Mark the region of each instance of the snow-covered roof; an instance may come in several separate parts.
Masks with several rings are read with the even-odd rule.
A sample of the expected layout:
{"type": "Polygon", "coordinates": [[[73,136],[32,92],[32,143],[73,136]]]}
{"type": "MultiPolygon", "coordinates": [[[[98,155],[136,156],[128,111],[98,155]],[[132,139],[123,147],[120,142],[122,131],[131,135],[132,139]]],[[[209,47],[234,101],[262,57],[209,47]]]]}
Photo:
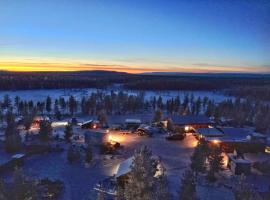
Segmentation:
{"type": "Polygon", "coordinates": [[[198,128],[197,127],[196,132],[206,137],[222,137],[224,135],[221,131],[216,128],[198,128]]]}
{"type": "Polygon", "coordinates": [[[116,176],[116,178],[126,174],[130,172],[131,171],[131,167],[133,162],[134,157],[131,157],[121,163],[119,164],[117,172],[115,176],[116,176]]]}
{"type": "Polygon", "coordinates": [[[16,154],[12,156],[13,159],[17,159],[22,158],[26,155],[25,154],[19,153],[20,154],[16,154]]]}
{"type": "MultiPolygon", "coordinates": [[[[115,175],[116,179],[117,178],[130,172],[131,170],[131,165],[132,167],[134,157],[133,156],[131,157],[119,164],[117,171],[117,173],[115,175]]],[[[158,162],[157,169],[155,176],[156,177],[160,176],[163,172],[163,168],[160,162],[158,162]]],[[[152,156],[151,158],[156,160],[159,161],[159,158],[156,156],[152,156]]]]}
{"type": "Polygon", "coordinates": [[[141,124],[141,120],[139,119],[127,119],[126,118],[125,123],[130,123],[141,124]]]}
{"type": "Polygon", "coordinates": [[[172,116],[167,118],[171,118],[174,124],[181,125],[188,125],[205,124],[213,124],[213,122],[207,117],[203,115],[186,115],[184,116],[174,115],[172,116]]]}
{"type": "Polygon", "coordinates": [[[90,123],[100,123],[98,122],[100,121],[96,120],[91,119],[91,120],[86,121],[81,124],[84,125],[90,123]]]}

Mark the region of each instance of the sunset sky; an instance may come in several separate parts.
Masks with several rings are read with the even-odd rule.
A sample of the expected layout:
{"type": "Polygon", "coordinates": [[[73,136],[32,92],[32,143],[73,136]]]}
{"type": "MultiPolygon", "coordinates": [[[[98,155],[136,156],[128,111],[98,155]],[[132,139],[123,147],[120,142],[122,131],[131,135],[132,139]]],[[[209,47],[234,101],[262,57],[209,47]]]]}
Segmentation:
{"type": "Polygon", "coordinates": [[[104,70],[123,71],[135,73],[159,71],[160,72],[236,72],[261,73],[270,73],[270,0],[206,0],[202,1],[186,0],[76,0],[0,0],[0,70],[31,71],[53,71],[92,70],[104,70]]]}

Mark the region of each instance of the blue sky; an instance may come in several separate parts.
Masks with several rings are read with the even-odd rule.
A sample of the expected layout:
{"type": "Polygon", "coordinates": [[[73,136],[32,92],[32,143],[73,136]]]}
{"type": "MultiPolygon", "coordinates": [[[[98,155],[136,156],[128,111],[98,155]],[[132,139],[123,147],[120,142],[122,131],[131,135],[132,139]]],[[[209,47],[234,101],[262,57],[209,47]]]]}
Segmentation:
{"type": "Polygon", "coordinates": [[[135,72],[154,71],[218,72],[249,72],[270,73],[270,1],[264,0],[212,0],[197,1],[191,0],[182,1],[138,0],[134,1],[122,0],[27,0],[23,1],[7,0],[0,2],[0,69],[19,70],[83,70],[100,69],[135,72]]]}

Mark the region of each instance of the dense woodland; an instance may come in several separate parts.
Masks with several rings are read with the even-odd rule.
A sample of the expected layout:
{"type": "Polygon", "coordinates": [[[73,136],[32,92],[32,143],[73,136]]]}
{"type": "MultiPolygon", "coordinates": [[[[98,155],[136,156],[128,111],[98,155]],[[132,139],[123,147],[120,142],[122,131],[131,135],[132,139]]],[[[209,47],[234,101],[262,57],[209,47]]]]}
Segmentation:
{"type": "Polygon", "coordinates": [[[234,100],[227,100],[217,103],[207,97],[200,97],[196,98],[192,95],[187,95],[182,99],[177,97],[165,100],[160,96],[158,98],[154,97],[148,100],[144,98],[144,93],[142,92],[137,95],[132,95],[122,92],[117,93],[112,91],[109,95],[102,92],[93,93],[89,96],[85,96],[79,99],[70,96],[68,100],[62,97],[52,100],[52,98],[48,96],[46,100],[37,102],[21,100],[19,96],[12,99],[6,95],[0,102],[0,120],[4,120],[4,112],[7,110],[12,110],[15,114],[23,116],[25,118],[37,115],[47,115],[52,116],[59,120],[64,116],[88,115],[97,116],[101,113],[107,115],[131,114],[136,113],[152,113],[159,110],[165,115],[198,115],[203,114],[210,117],[218,123],[229,123],[229,125],[240,127],[247,126],[254,126],[258,132],[267,133],[270,129],[270,105],[259,101],[255,101],[248,99],[243,99],[237,98],[234,100]]]}
{"type": "Polygon", "coordinates": [[[0,74],[0,90],[40,89],[72,88],[104,88],[112,86],[114,84],[121,84],[124,89],[139,90],[214,90],[225,91],[227,94],[235,96],[259,100],[270,101],[270,75],[236,76],[219,76],[215,75],[201,76],[188,76],[184,75],[180,76],[143,75],[123,73],[118,72],[102,71],[66,72],[8,72],[2,71],[0,74]]]}

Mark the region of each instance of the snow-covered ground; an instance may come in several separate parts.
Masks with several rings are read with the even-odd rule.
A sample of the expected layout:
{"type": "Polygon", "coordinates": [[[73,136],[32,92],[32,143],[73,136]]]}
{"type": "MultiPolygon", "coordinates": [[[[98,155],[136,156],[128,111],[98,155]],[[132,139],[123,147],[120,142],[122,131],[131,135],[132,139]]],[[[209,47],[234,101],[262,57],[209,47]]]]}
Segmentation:
{"type": "MultiPolygon", "coordinates": [[[[112,89],[101,90],[94,88],[88,88],[84,89],[46,89],[28,90],[6,91],[0,91],[0,99],[4,99],[2,98],[6,95],[8,95],[13,99],[17,96],[24,100],[33,100],[34,102],[39,101],[45,101],[47,96],[49,96],[53,98],[53,99],[57,98],[62,97],[66,99],[70,97],[72,94],[76,99],[80,99],[83,96],[87,96],[94,92],[101,91],[105,93],[110,93],[112,89]]],[[[210,99],[212,99],[216,102],[218,102],[234,97],[227,96],[221,93],[214,92],[210,91],[144,91],[145,97],[146,99],[150,99],[152,97],[157,97],[161,96],[164,100],[166,100],[170,98],[179,96],[183,101],[184,96],[188,94],[189,95],[193,94],[195,98],[201,97],[202,98],[206,96],[210,99]]],[[[140,91],[128,90],[121,90],[123,91],[135,95],[140,93],[140,91]]],[[[115,92],[119,92],[119,90],[114,90],[115,92]]]]}

